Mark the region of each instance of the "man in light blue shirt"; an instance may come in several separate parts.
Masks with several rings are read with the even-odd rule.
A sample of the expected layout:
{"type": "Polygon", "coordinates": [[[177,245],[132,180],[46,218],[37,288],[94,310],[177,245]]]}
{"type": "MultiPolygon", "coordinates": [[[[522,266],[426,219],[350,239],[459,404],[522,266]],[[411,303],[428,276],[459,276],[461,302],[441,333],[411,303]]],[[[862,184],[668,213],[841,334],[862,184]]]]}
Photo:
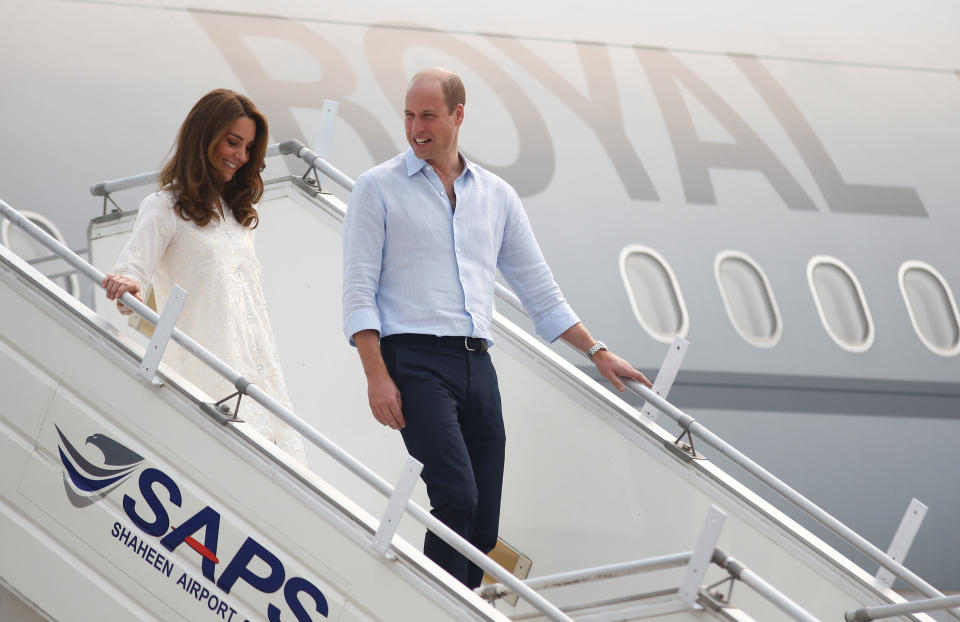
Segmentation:
{"type": "MultiPolygon", "coordinates": [[[[343,321],[345,337],[357,347],[368,383],[368,398],[373,415],[381,424],[400,430],[409,453],[424,464],[423,474],[434,515],[486,553],[496,545],[503,471],[505,437],[495,372],[486,349],[493,344],[491,326],[495,276],[498,268],[524,304],[542,338],[552,342],[560,337],[590,356],[602,375],[623,391],[622,376],[650,384],[644,376],[592,337],[566,302],[543,257],[516,192],[505,181],[464,158],[458,148],[458,132],[464,117],[465,92],[460,78],[447,70],[429,69],[413,76],[405,99],[405,128],[410,150],[365,172],[355,183],[344,223],[343,321]]],[[[483,572],[428,531],[423,549],[428,556],[470,588],[478,586],[483,572]]]]}

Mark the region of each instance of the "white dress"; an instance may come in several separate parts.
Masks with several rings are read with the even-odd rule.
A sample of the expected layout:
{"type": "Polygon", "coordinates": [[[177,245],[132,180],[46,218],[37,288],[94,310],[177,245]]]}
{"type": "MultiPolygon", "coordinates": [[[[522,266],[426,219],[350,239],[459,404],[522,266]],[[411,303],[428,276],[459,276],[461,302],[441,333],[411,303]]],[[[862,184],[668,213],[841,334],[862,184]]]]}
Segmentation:
{"type": "MultiPolygon", "coordinates": [[[[211,221],[203,228],[178,216],[174,209],[174,194],[162,190],[148,196],[141,202],[132,235],[121,252],[113,273],[137,279],[143,293],[151,282],[158,308],[162,311],[174,284],[189,292],[176,326],[289,409],[290,403],[260,281],[261,268],[255,253],[253,230],[238,223],[229,209],[224,209],[224,219],[211,221]]],[[[250,398],[246,396],[241,402],[239,417],[300,462],[305,462],[303,441],[300,435],[250,398]]],[[[236,391],[232,385],[176,343],[170,342],[162,360],[216,401],[236,391]]]]}

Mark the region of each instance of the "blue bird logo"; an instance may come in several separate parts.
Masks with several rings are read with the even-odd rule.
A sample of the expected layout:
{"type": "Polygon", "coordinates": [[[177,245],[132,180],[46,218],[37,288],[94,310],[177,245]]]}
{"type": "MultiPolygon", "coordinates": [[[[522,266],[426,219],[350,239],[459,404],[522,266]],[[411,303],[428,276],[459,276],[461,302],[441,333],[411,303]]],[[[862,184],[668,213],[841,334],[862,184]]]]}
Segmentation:
{"type": "Polygon", "coordinates": [[[77,507],[83,507],[99,500],[135,471],[143,461],[143,457],[108,436],[98,433],[88,437],[85,443],[95,445],[103,455],[103,460],[98,464],[88,459],[76,449],[59,427],[54,425],[61,441],[58,445],[59,456],[65,471],[65,485],[72,504],[77,507]]]}

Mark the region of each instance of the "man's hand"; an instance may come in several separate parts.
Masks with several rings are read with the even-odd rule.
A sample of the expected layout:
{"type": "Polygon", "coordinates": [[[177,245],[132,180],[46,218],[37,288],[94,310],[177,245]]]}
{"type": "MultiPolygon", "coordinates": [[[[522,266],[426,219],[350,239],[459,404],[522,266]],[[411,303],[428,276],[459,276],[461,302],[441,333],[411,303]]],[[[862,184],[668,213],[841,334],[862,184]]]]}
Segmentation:
{"type": "Polygon", "coordinates": [[[117,308],[120,313],[124,315],[132,314],[132,310],[121,303],[118,299],[125,293],[129,293],[142,302],[139,283],[134,279],[123,276],[111,274],[107,274],[102,282],[108,300],[117,300],[117,308]]]}
{"type": "MultiPolygon", "coordinates": [[[[623,392],[626,388],[620,377],[633,379],[642,383],[648,387],[652,387],[652,383],[640,372],[634,369],[629,363],[607,350],[601,349],[594,354],[591,360],[596,365],[602,376],[606,378],[616,387],[618,391],[623,392]]],[[[575,348],[586,354],[597,341],[590,334],[582,323],[578,322],[566,330],[559,337],[575,348]]]]}
{"type": "Polygon", "coordinates": [[[405,420],[402,413],[402,407],[400,391],[388,373],[384,373],[368,378],[368,398],[371,411],[378,422],[395,430],[399,430],[405,427],[405,420]]]}
{"type": "Polygon", "coordinates": [[[353,335],[368,384],[368,399],[371,411],[377,421],[397,431],[405,427],[405,420],[402,413],[401,394],[389,373],[384,362],[380,348],[378,330],[366,329],[358,332],[353,335]]]}
{"type": "Polygon", "coordinates": [[[619,377],[635,379],[648,387],[652,387],[652,383],[640,372],[635,369],[627,362],[613,353],[606,350],[601,350],[593,355],[592,361],[603,376],[609,380],[621,393],[627,388],[619,377]]]}

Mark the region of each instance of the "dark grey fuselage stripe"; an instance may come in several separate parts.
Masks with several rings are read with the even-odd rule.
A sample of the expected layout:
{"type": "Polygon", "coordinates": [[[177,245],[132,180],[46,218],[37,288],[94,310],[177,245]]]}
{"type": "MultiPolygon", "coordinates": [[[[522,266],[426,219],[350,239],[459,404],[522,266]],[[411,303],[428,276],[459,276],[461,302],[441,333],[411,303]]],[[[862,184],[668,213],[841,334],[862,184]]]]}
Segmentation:
{"type": "MultiPolygon", "coordinates": [[[[681,409],[741,410],[798,413],[836,414],[960,419],[960,383],[948,383],[784,375],[693,371],[681,371],[669,395],[669,400],[681,409]]],[[[641,400],[628,391],[623,396],[630,404],[639,405],[641,400]]],[[[581,367],[582,371],[604,383],[593,367],[581,367]]],[[[656,370],[641,370],[651,378],[655,378],[656,370]]]]}

